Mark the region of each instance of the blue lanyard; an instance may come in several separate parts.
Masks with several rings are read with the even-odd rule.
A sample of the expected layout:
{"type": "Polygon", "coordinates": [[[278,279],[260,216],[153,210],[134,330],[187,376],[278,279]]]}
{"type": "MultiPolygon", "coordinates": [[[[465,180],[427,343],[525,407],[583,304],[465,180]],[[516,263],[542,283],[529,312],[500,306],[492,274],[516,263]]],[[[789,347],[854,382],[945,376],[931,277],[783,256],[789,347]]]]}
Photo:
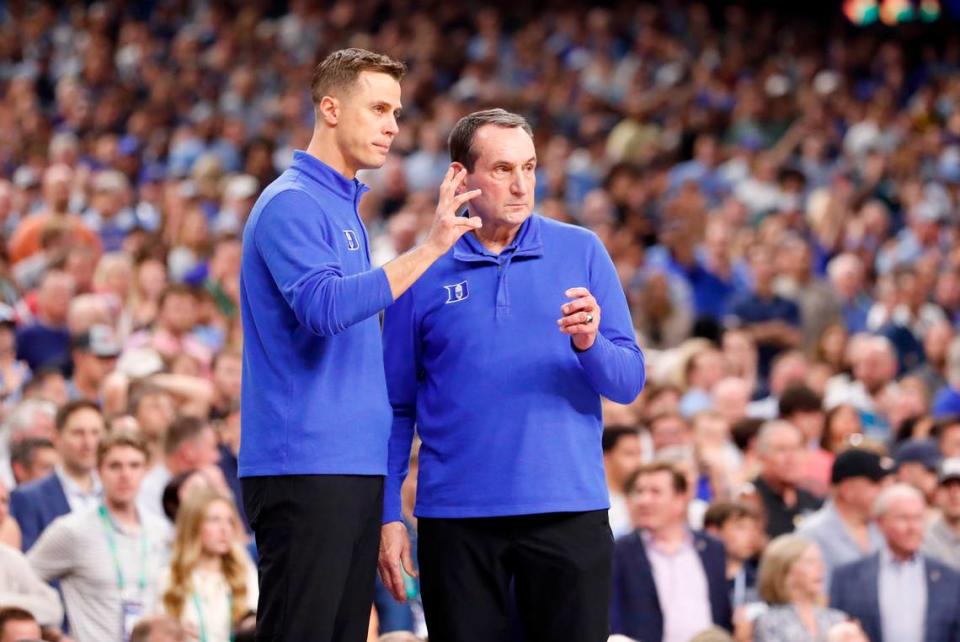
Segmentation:
{"type": "MultiPolygon", "coordinates": [[[[209,642],[201,603],[197,593],[193,592],[191,597],[194,606],[197,612],[199,623],[199,642],[209,642]]],[[[230,642],[234,642],[233,623],[233,599],[232,592],[228,592],[227,596],[228,604],[228,630],[230,630],[229,638],[230,642]]]]}
{"type": "MultiPolygon", "coordinates": [[[[114,528],[106,508],[102,503],[97,510],[105,531],[116,573],[118,590],[122,593],[125,587],[125,579],[119,557],[118,549],[113,532],[114,528]]],[[[145,529],[141,528],[141,549],[140,570],[139,589],[142,596],[147,584],[146,571],[147,563],[148,543],[145,529]]]]}

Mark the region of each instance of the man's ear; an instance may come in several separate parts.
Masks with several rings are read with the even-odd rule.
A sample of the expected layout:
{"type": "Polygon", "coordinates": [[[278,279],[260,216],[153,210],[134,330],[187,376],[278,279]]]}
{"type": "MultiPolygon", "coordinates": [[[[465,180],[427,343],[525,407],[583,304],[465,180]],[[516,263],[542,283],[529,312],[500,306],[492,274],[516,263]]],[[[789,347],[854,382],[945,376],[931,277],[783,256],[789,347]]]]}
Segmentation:
{"type": "Polygon", "coordinates": [[[339,119],[341,106],[339,99],[326,94],[321,100],[316,109],[317,122],[323,122],[329,126],[337,126],[339,119]]]}
{"type": "MultiPolygon", "coordinates": [[[[466,183],[469,178],[469,171],[468,174],[464,179],[458,186],[455,193],[458,195],[468,190],[466,183]]],[[[450,166],[453,170],[455,175],[460,172],[466,169],[464,165],[457,161],[453,161],[450,166]]]]}

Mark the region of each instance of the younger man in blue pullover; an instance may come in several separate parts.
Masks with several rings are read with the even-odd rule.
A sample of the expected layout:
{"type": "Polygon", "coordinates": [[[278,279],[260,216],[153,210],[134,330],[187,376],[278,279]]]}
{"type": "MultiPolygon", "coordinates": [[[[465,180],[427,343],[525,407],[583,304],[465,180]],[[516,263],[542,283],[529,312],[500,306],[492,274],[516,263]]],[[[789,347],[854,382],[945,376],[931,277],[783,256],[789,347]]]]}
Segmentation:
{"type": "Polygon", "coordinates": [[[471,114],[458,122],[450,136],[452,167],[469,172],[462,186],[482,189],[469,210],[483,221],[483,228],[465,236],[385,313],[384,338],[387,383],[393,415],[379,567],[382,579],[397,599],[404,599],[401,565],[412,571],[408,541],[400,516],[400,487],[405,475],[415,425],[421,441],[417,504],[418,548],[424,608],[430,637],[447,642],[495,642],[505,639],[511,579],[525,630],[533,639],[568,642],[594,642],[607,639],[612,543],[607,514],[609,505],[602,458],[601,395],[626,404],[636,397],[644,382],[643,356],[637,345],[626,300],[613,265],[600,240],[589,231],[532,215],[536,158],[530,127],[521,116],[496,109],[471,114]]]}
{"type": "Polygon", "coordinates": [[[377,313],[399,296],[468,229],[476,229],[480,220],[458,218],[455,211],[478,192],[455,193],[465,174],[447,173],[432,228],[425,243],[379,269],[371,268],[366,232],[356,209],[366,188],[354,177],[358,169],[381,167],[396,133],[403,65],[387,57],[356,48],[333,52],[315,69],[311,89],[317,119],[308,150],[295,152],[292,166],[262,192],[244,228],[241,274],[241,308],[244,342],[239,469],[246,512],[255,533],[259,556],[260,589],[257,642],[365,641],[373,595],[391,415],[387,397],[377,313]]]}

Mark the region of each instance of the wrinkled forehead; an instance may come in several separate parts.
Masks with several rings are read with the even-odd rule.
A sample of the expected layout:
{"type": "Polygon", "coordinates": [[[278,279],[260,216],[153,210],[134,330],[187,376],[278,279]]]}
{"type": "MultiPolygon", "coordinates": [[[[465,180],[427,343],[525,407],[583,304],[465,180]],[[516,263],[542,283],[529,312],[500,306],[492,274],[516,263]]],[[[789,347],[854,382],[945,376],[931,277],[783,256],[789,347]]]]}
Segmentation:
{"type": "Polygon", "coordinates": [[[486,165],[491,165],[501,162],[512,164],[519,164],[536,160],[536,150],[531,136],[521,127],[505,127],[488,123],[477,130],[472,141],[471,149],[479,164],[486,165]]]}

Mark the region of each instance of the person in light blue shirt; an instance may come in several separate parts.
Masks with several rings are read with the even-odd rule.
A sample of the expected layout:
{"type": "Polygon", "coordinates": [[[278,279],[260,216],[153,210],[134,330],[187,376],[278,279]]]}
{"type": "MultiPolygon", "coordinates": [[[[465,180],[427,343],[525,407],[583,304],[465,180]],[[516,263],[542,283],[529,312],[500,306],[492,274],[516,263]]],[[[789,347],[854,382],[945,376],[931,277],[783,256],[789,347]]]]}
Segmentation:
{"type": "Polygon", "coordinates": [[[308,149],[294,153],[293,164],[260,195],[244,228],[241,256],[240,303],[244,342],[241,394],[241,441],[238,468],[246,513],[255,534],[259,554],[260,596],[257,614],[258,641],[308,640],[321,642],[362,639],[366,634],[372,601],[391,416],[384,374],[378,313],[398,297],[467,230],[478,227],[480,220],[456,217],[456,210],[479,193],[453,193],[466,174],[447,173],[433,225],[425,243],[376,270],[371,267],[367,234],[357,209],[366,187],[355,178],[357,170],[382,166],[397,131],[403,63],[357,48],[332,53],[315,69],[311,87],[317,122],[308,149]]]}
{"type": "Polygon", "coordinates": [[[636,342],[626,299],[613,264],[600,240],[590,231],[532,214],[537,159],[530,127],[522,116],[495,109],[470,114],[459,121],[450,136],[452,167],[469,172],[462,189],[479,187],[483,193],[469,205],[484,226],[464,236],[384,313],[384,358],[393,417],[381,539],[380,574],[398,601],[405,598],[401,566],[412,572],[409,543],[401,518],[400,488],[406,474],[415,425],[421,441],[416,509],[422,597],[430,637],[450,642],[495,642],[507,636],[511,581],[525,630],[538,632],[538,639],[568,642],[605,639],[608,632],[612,542],[607,512],[609,500],[603,467],[601,397],[630,404],[644,383],[644,359],[636,342]]]}

